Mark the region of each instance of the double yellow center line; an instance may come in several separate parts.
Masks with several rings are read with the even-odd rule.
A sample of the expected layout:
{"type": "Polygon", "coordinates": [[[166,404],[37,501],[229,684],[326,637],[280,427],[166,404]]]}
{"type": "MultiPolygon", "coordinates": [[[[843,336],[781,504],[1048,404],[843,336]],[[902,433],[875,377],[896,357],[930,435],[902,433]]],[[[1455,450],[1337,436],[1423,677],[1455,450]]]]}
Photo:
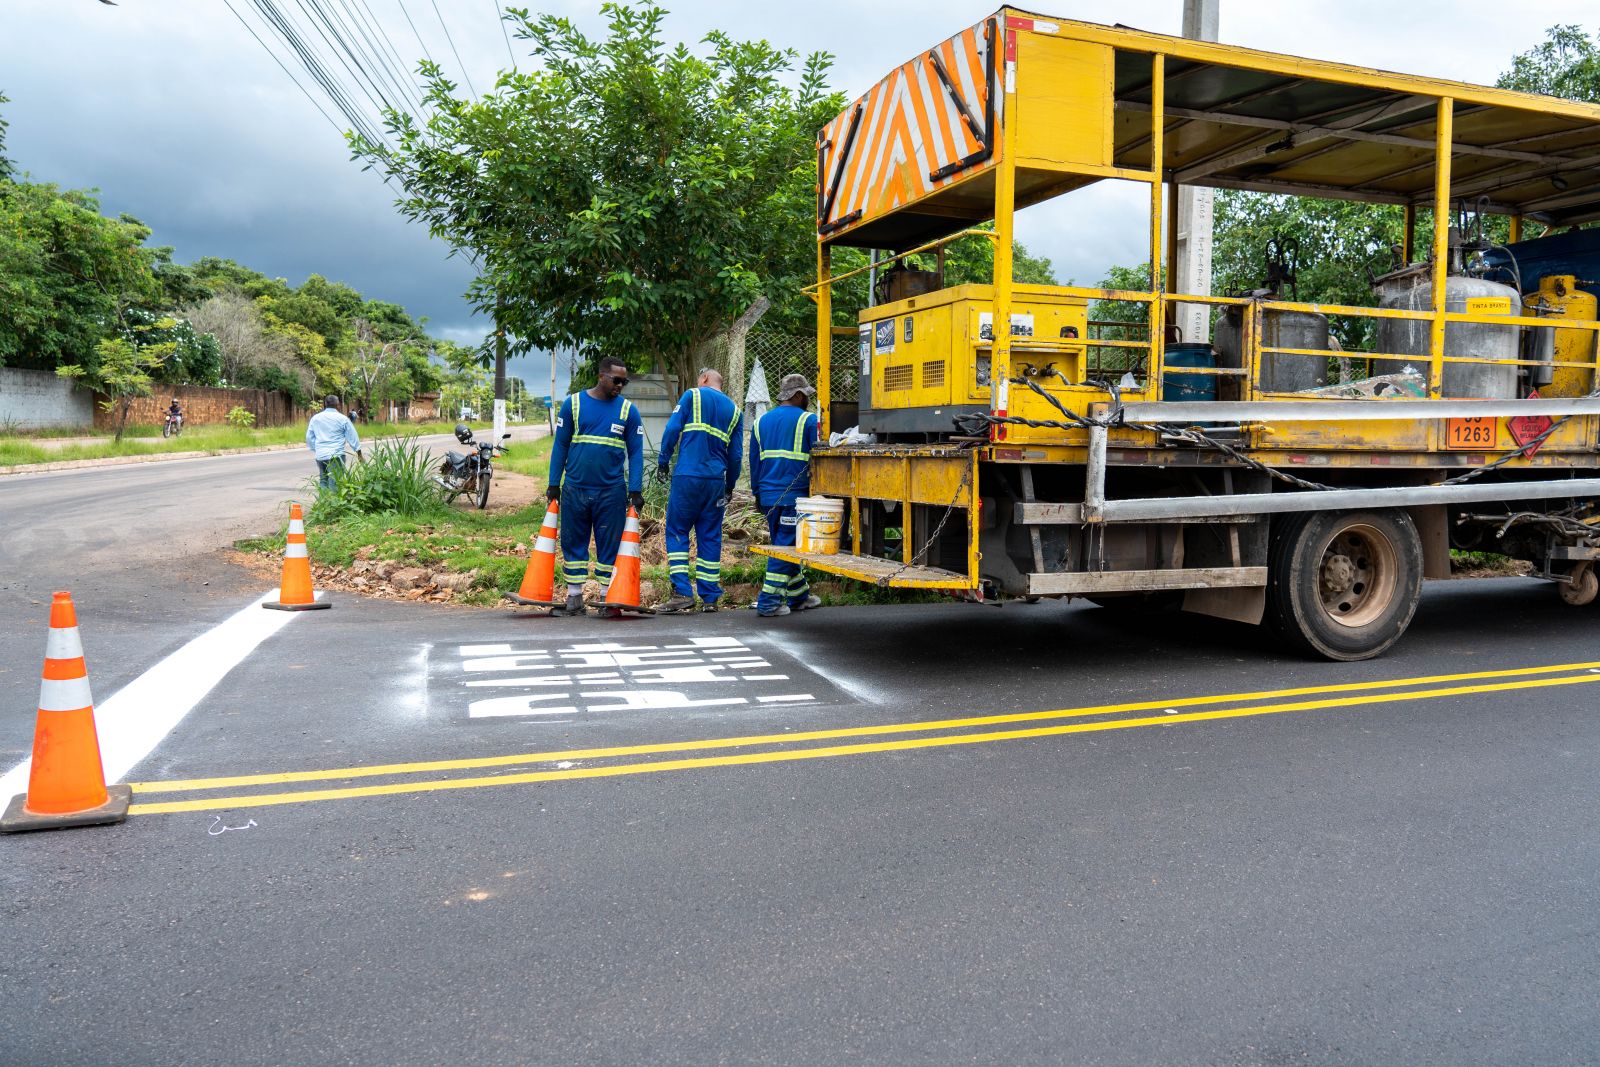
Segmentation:
{"type": "Polygon", "coordinates": [[[998,715],[636,745],[523,753],[495,756],[131,784],[135,795],[194,792],[411,775],[594,760],[625,760],[597,766],[542,769],[519,773],[407,780],[377,784],[141,802],[131,805],[131,815],[221,810],[377,796],[418,793],[840,757],[1266,715],[1600,682],[1600,661],[1240,693],[1222,694],[998,715]],[[627,761],[635,757],[749,748],[766,750],[663,760],[627,761]],[[1003,730],[980,728],[1063,719],[1090,720],[1003,730]],[[928,735],[845,744],[815,745],[811,743],[908,734],[928,735]],[[1215,710],[1180,713],[1176,709],[1222,704],[1242,705],[1215,710]],[[1160,709],[1161,715],[1138,717],[1135,713],[1160,709]]]}

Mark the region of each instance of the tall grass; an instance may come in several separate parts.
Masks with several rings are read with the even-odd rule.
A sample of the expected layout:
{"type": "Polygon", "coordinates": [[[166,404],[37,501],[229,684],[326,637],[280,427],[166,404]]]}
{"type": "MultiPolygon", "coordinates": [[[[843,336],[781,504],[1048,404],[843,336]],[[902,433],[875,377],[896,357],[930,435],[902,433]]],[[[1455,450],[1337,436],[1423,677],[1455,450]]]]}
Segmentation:
{"type": "Polygon", "coordinates": [[[332,489],[318,491],[309,518],[318,523],[328,523],[357,516],[383,513],[409,519],[436,516],[448,510],[434,476],[438,465],[416,436],[380,439],[368,447],[366,460],[347,464],[335,477],[332,489]]]}

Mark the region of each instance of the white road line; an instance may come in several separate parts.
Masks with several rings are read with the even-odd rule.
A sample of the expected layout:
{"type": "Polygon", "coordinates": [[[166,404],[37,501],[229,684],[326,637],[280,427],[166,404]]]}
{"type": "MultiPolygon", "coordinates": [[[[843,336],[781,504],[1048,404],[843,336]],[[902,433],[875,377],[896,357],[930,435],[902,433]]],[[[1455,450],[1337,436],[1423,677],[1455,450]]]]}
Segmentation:
{"type": "Polygon", "coordinates": [[[784,674],[757,674],[753,675],[744,675],[742,680],[749,681],[765,681],[788,680],[789,676],[784,674]]]}
{"type": "Polygon", "coordinates": [[[784,695],[761,696],[757,699],[762,703],[793,702],[809,701],[814,699],[813,695],[809,694],[786,694],[784,695]]]}
{"type": "MultiPolygon", "coordinates": [[[[259,605],[280,595],[274,590],[172,653],[95,708],[95,718],[106,782],[115,783],[127,775],[232,669],[241,663],[267,638],[279,631],[300,613],[262,610],[259,605]]],[[[0,777],[0,806],[26,790],[31,763],[30,757],[0,777]]],[[[93,622],[89,620],[88,672],[93,679],[93,622]]]]}

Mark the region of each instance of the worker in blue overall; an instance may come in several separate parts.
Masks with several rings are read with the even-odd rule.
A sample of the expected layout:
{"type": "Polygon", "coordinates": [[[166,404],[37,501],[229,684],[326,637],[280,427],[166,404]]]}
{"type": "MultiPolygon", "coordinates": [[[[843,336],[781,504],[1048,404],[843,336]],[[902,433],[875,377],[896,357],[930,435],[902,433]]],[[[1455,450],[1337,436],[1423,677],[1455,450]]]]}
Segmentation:
{"type": "Polygon", "coordinates": [[[627,367],[620,359],[602,357],[596,386],[565,398],[557,419],[550,463],[547,498],[560,504],[559,527],[564,579],[567,587],[566,605],[555,614],[584,615],[582,588],[589,575],[588,549],[592,534],[595,547],[595,576],[603,587],[609,586],[630,503],[636,509],[642,509],[643,443],[644,433],[638,409],[620,395],[629,380],[627,367]]]}
{"type": "Polygon", "coordinates": [[[664,476],[670,465],[671,481],[665,524],[665,539],[673,597],[657,608],[658,612],[672,613],[694,610],[696,586],[703,611],[715,611],[722,592],[720,584],[722,527],[726,505],[739,477],[743,458],[742,415],[737,404],[721,391],[723,378],[716,370],[701,370],[696,387],[684,393],[668,422],[659,451],[659,465],[664,476]],[[690,583],[691,568],[689,535],[692,528],[695,534],[694,587],[690,583]]]}
{"type": "MultiPolygon", "coordinates": [[[[809,456],[818,439],[819,417],[806,409],[815,392],[803,375],[791,374],[782,379],[778,392],[779,405],[758,419],[751,441],[752,486],[759,505],[766,517],[772,545],[786,547],[795,546],[798,520],[795,502],[809,493],[809,456]]],[[[769,557],[757,605],[758,616],[770,618],[819,607],[821,599],[811,594],[801,565],[769,557]]]]}

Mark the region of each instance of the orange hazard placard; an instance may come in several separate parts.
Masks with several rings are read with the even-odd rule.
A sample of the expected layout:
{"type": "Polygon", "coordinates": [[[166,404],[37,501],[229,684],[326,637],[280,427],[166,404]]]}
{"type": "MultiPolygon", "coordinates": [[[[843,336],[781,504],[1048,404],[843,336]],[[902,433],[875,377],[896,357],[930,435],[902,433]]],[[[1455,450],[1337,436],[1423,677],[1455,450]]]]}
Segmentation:
{"type": "Polygon", "coordinates": [[[1447,429],[1444,448],[1454,450],[1490,450],[1495,447],[1498,435],[1498,420],[1492,417],[1478,416],[1474,417],[1451,418],[1447,420],[1447,429]]]}

